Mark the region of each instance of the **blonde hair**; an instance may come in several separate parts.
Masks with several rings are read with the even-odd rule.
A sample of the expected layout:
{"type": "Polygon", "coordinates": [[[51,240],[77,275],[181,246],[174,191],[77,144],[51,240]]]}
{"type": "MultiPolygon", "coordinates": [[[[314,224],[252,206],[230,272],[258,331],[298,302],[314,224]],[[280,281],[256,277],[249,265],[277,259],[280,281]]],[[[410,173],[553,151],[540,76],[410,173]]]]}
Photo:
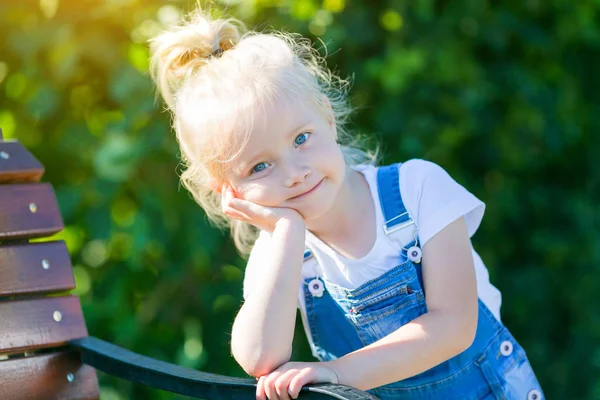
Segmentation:
{"type": "Polygon", "coordinates": [[[222,19],[214,18],[198,7],[185,18],[180,25],[162,33],[150,40],[150,73],[172,116],[172,124],[180,147],[184,170],[180,177],[182,183],[206,213],[210,221],[222,228],[229,228],[236,247],[241,254],[248,255],[257,236],[257,229],[247,223],[226,217],[222,212],[220,195],[209,187],[209,177],[222,177],[226,167],[242,150],[248,140],[253,121],[254,109],[278,98],[301,99],[320,112],[335,117],[338,138],[347,164],[376,163],[377,151],[365,151],[362,139],[350,134],[345,127],[352,110],[347,101],[349,82],[338,77],[327,68],[325,61],[313,47],[308,39],[292,33],[246,31],[244,24],[233,18],[222,19]]]}

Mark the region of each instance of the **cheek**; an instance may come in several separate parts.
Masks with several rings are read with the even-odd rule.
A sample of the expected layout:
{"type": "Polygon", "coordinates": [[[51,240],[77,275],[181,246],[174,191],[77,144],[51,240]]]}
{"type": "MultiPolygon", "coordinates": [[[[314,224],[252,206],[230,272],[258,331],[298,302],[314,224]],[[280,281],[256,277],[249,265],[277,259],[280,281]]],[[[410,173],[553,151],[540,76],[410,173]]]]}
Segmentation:
{"type": "Polygon", "coordinates": [[[341,148],[338,144],[334,142],[329,144],[321,149],[320,159],[325,160],[324,167],[327,168],[328,172],[334,175],[339,174],[340,170],[345,169],[345,163],[343,154],[341,148]]]}
{"type": "Polygon", "coordinates": [[[273,185],[268,185],[250,184],[248,185],[244,185],[238,189],[239,197],[252,202],[263,205],[268,206],[276,206],[280,204],[279,196],[272,190],[273,185]]]}

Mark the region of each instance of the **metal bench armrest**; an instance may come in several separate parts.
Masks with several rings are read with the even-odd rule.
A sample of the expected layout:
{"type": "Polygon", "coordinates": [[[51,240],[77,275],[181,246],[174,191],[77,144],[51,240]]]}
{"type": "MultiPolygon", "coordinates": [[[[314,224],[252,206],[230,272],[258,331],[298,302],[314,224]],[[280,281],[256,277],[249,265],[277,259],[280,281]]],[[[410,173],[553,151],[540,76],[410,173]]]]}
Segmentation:
{"type": "MultiPolygon", "coordinates": [[[[110,375],[156,388],[188,396],[206,399],[255,399],[256,381],[250,378],[238,378],[202,372],[158,360],[138,354],[94,337],[86,337],[69,341],[70,345],[79,351],[83,363],[91,366],[110,375]]],[[[300,399],[376,399],[376,397],[354,388],[342,385],[326,384],[306,385],[301,392],[300,399]]]]}

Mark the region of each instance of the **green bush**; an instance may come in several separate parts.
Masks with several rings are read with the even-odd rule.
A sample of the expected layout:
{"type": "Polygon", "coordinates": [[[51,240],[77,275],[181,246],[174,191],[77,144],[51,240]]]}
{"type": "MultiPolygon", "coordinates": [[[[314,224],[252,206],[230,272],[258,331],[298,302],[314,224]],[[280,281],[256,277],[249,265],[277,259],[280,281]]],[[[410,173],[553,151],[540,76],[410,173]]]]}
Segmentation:
{"type": "MultiPolygon", "coordinates": [[[[357,131],[383,143],[385,163],[417,157],[440,163],[450,174],[487,204],[486,214],[474,242],[503,296],[502,319],[525,349],[548,397],[559,399],[600,399],[600,253],[599,164],[600,58],[599,1],[495,2],[297,0],[263,1],[229,1],[229,11],[251,25],[297,31],[327,44],[330,65],[354,80],[352,102],[358,109],[352,123],[357,131]]],[[[203,213],[178,183],[178,149],[161,104],[155,104],[148,74],[147,38],[176,20],[193,5],[186,1],[61,1],[17,2],[2,0],[0,4],[0,124],[6,137],[20,139],[46,166],[45,180],[54,184],[67,229],[56,237],[67,240],[90,334],[152,357],[215,373],[244,376],[228,352],[230,328],[240,303],[244,261],[237,256],[227,235],[209,226],[203,213]]],[[[100,375],[103,399],[153,398],[170,400],[176,396],[100,375]]],[[[297,329],[295,359],[311,358],[302,329],[297,329]]]]}

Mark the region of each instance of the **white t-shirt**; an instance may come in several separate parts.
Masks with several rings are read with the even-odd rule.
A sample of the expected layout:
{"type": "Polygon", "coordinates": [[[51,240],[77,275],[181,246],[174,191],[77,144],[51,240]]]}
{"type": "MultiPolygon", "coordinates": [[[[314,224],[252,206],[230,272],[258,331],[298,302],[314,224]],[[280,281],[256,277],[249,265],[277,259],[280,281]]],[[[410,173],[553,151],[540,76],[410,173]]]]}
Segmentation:
{"type": "MultiPolygon", "coordinates": [[[[483,216],[486,205],[454,180],[439,165],[424,160],[414,159],[402,163],[400,169],[400,190],[404,205],[416,224],[421,248],[430,239],[453,221],[464,215],[470,238],[477,231],[483,216]]],[[[367,255],[359,259],[350,259],[342,256],[309,231],[306,232],[306,245],[315,256],[304,262],[302,269],[302,279],[322,275],[326,280],[347,288],[355,288],[400,264],[399,242],[383,232],[384,220],[380,204],[377,186],[377,167],[369,165],[358,165],[353,168],[362,173],[368,183],[376,210],[377,237],[374,245],[367,255]]],[[[477,281],[478,296],[500,322],[501,292],[490,283],[487,269],[476,251],[471,246],[477,281]]],[[[270,233],[261,231],[250,255],[246,269],[244,281],[244,299],[248,296],[254,286],[253,282],[260,277],[261,266],[271,253],[270,233]]],[[[413,231],[412,226],[400,232],[400,242],[403,246],[413,240],[413,231]]],[[[305,310],[302,286],[299,287],[298,305],[305,321],[305,310]]]]}

